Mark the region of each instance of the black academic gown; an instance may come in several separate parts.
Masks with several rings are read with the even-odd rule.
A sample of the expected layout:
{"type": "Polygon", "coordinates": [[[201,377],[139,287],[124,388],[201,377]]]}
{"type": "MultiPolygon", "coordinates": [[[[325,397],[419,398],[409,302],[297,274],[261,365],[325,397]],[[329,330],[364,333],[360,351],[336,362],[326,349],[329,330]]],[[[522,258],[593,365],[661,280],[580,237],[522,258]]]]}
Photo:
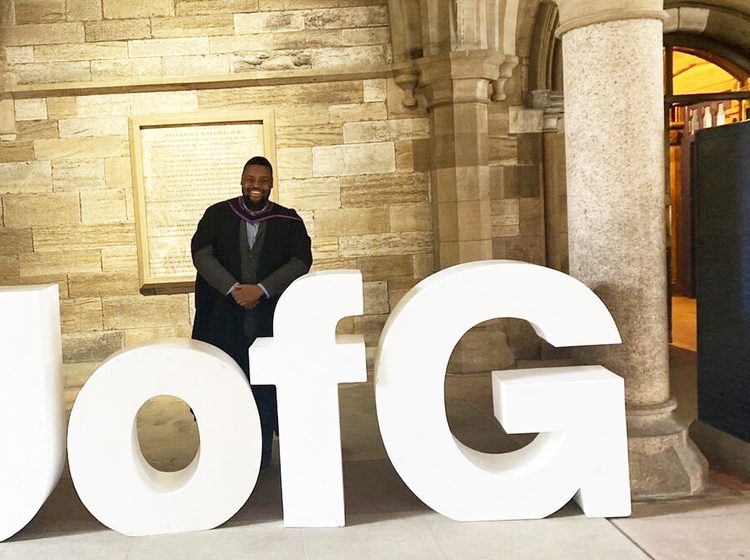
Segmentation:
{"type": "MultiPolygon", "coordinates": [[[[232,297],[219,292],[211,286],[198,273],[195,285],[195,316],[191,338],[207,342],[223,350],[233,358],[247,375],[249,370],[248,349],[256,337],[273,337],[273,316],[280,294],[275,294],[268,298],[263,298],[254,309],[247,311],[237,304],[232,297]]],[[[270,211],[261,218],[264,223],[265,231],[258,259],[257,276],[258,283],[295,257],[309,267],[312,262],[310,238],[300,217],[294,210],[273,203],[270,211]]],[[[241,282],[240,225],[245,218],[236,206],[237,199],[230,199],[213,205],[206,210],[191,241],[192,253],[211,245],[215,257],[237,280],[241,282]]],[[[259,391],[254,387],[263,429],[265,448],[268,429],[276,429],[275,391],[271,402],[267,391],[259,391]]]]}

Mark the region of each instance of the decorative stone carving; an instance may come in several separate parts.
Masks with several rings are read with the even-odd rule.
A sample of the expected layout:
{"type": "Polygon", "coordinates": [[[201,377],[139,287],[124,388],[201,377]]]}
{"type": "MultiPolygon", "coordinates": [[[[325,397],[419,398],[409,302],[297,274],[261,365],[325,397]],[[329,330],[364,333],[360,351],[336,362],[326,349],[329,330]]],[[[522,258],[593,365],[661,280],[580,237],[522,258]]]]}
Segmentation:
{"type": "MultiPolygon", "coordinates": [[[[491,101],[505,100],[504,85],[519,61],[515,54],[515,32],[518,13],[518,2],[503,0],[488,0],[481,2],[470,0],[458,0],[452,3],[445,0],[420,0],[412,3],[402,0],[390,0],[389,5],[390,26],[392,41],[393,55],[397,64],[406,64],[406,68],[394,68],[395,81],[405,92],[404,106],[411,107],[418,105],[413,91],[417,86],[422,87],[433,82],[436,66],[445,71],[445,62],[461,59],[461,64],[448,63],[450,79],[467,78],[480,78],[488,81],[487,85],[481,87],[491,101]],[[483,57],[494,69],[484,68],[485,63],[473,64],[483,57]],[[418,72],[413,65],[415,61],[418,67],[418,72]]],[[[455,83],[451,90],[461,89],[461,85],[455,83]]],[[[471,89],[472,84],[462,84],[471,89]]]]}
{"type": "Polygon", "coordinates": [[[415,92],[419,78],[419,74],[416,68],[412,64],[399,68],[395,70],[395,75],[394,79],[396,83],[404,92],[404,98],[401,103],[406,107],[417,107],[417,101],[415,92]]]}
{"type": "Polygon", "coordinates": [[[407,107],[417,107],[416,91],[418,87],[423,87],[442,79],[464,79],[475,78],[488,82],[487,99],[493,101],[501,101],[506,99],[504,88],[507,79],[511,77],[513,69],[518,65],[519,59],[513,55],[504,56],[501,52],[483,51],[453,51],[446,56],[434,57],[427,57],[417,60],[417,66],[411,65],[394,68],[394,80],[404,92],[404,98],[402,104],[407,107]]]}
{"type": "Polygon", "coordinates": [[[559,121],[563,116],[564,112],[563,102],[564,98],[563,92],[548,90],[532,90],[524,93],[523,99],[525,107],[531,109],[539,109],[543,110],[543,132],[557,132],[559,121]]]}
{"type": "Polygon", "coordinates": [[[508,78],[510,78],[512,74],[512,70],[517,66],[519,61],[518,57],[509,54],[501,64],[499,70],[500,73],[498,78],[492,81],[492,93],[490,97],[492,101],[499,101],[507,99],[504,90],[504,86],[508,78]]]}

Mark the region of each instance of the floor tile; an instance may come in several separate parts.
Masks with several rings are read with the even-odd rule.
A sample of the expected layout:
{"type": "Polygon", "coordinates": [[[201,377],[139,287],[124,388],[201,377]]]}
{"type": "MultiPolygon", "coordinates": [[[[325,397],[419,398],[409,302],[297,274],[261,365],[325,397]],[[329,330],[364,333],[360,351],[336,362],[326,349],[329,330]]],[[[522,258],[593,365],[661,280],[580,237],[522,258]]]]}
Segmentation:
{"type": "Polygon", "coordinates": [[[370,513],[381,512],[430,511],[411,491],[402,480],[388,459],[377,461],[362,461],[345,463],[343,472],[344,478],[345,504],[347,517],[370,513]]]}
{"type": "Polygon", "coordinates": [[[280,522],[282,518],[281,483],[278,464],[273,464],[260,472],[254,489],[247,501],[233,517],[223,525],[230,526],[245,525],[249,523],[264,522],[280,522]]]}
{"type": "Polygon", "coordinates": [[[671,299],[672,309],[672,339],[671,343],[675,346],[696,352],[697,347],[697,327],[696,300],[690,298],[679,296],[673,296],[671,299]]]}
{"type": "Polygon", "coordinates": [[[348,525],[342,528],[320,529],[302,529],[305,550],[308,560],[348,560],[355,559],[378,560],[392,560],[396,557],[400,560],[448,560],[426,522],[412,514],[374,514],[353,517],[347,520],[348,525]]]}
{"type": "Polygon", "coordinates": [[[2,554],[2,560],[99,560],[103,559],[112,560],[126,560],[130,548],[135,540],[109,530],[95,531],[36,538],[27,540],[11,540],[2,554]]]}
{"type": "Polygon", "coordinates": [[[587,518],[574,507],[569,506],[554,516],[540,520],[492,522],[457,522],[435,514],[430,518],[429,524],[436,538],[450,560],[495,560],[501,558],[505,560],[579,560],[584,558],[614,560],[647,560],[648,556],[612,525],[608,520],[587,518]]]}
{"type": "Polygon", "coordinates": [[[380,434],[377,422],[374,389],[372,382],[367,383],[347,384],[340,386],[339,395],[341,426],[342,458],[345,462],[352,461],[383,460],[387,457],[380,434]]]}
{"type": "Polygon", "coordinates": [[[637,504],[632,517],[614,521],[616,526],[644,549],[656,560],[727,560],[737,558],[750,558],[750,496],[743,496],[682,500],[665,503],[637,504]]]}
{"type": "Polygon", "coordinates": [[[179,534],[135,538],[127,560],[177,559],[182,560],[228,559],[259,560],[305,560],[305,553],[299,529],[285,529],[280,521],[275,522],[257,523],[235,527],[222,527],[213,530],[179,534]]]}
{"type": "Polygon", "coordinates": [[[49,536],[84,532],[91,533],[107,530],[85,507],[80,500],[69,477],[62,477],[50,496],[27,526],[14,536],[11,540],[27,540],[49,536]]]}

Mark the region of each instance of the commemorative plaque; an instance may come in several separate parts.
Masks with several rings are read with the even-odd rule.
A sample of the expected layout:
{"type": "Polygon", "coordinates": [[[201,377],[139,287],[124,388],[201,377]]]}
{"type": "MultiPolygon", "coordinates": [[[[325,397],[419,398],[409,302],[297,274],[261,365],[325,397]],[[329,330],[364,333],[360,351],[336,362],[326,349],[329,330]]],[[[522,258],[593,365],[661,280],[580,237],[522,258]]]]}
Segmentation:
{"type": "Polygon", "coordinates": [[[193,285],[195,274],[190,252],[190,240],[205,209],[211,204],[240,194],[239,178],[245,161],[255,155],[263,155],[274,162],[273,113],[233,113],[201,113],[170,115],[152,115],[131,118],[130,129],[140,285],[142,293],[157,293],[189,291],[193,285]]]}

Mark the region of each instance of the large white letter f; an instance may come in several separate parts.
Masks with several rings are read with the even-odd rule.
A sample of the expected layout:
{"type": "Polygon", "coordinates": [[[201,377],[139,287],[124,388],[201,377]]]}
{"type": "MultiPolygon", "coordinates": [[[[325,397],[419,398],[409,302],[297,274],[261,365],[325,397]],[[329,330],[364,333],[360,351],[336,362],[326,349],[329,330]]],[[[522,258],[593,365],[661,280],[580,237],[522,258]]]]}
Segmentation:
{"type": "Polygon", "coordinates": [[[278,303],[274,317],[274,337],[257,339],[249,350],[251,384],[274,384],[277,388],[284,525],[295,527],[331,527],[345,525],[338,397],[338,383],[366,381],[365,343],[362,335],[335,336],[336,326],[342,317],[363,314],[362,276],[358,270],[336,270],[309,274],[298,279],[286,290],[278,303]]]}

